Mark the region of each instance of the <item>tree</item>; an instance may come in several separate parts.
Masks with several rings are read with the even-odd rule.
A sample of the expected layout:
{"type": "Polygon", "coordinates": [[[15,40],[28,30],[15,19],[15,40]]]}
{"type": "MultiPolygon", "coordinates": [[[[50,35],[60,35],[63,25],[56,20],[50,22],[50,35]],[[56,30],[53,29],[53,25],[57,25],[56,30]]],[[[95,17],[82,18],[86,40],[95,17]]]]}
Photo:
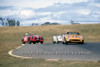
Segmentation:
{"type": "Polygon", "coordinates": [[[20,21],[17,20],[17,21],[14,19],[6,18],[8,19],[1,18],[0,19],[2,22],[2,24],[1,22],[2,26],[20,26],[20,21]]]}
{"type": "Polygon", "coordinates": [[[17,20],[17,21],[16,25],[19,26],[20,26],[20,21],[17,20]]]}
{"type": "Polygon", "coordinates": [[[42,24],[40,25],[51,25],[51,23],[50,22],[46,22],[42,24]]]}
{"type": "Polygon", "coordinates": [[[36,26],[40,24],[37,23],[32,23],[32,26],[36,26]]]}
{"type": "Polygon", "coordinates": [[[46,22],[43,24],[40,25],[60,25],[60,24],[55,22],[55,23],[46,22]]]}
{"type": "Polygon", "coordinates": [[[59,25],[61,24],[54,22],[56,23],[50,23],[53,25],[59,25]]]}
{"type": "Polygon", "coordinates": [[[52,24],[50,22],[45,22],[44,24],[48,25],[52,24]]]}
{"type": "Polygon", "coordinates": [[[16,23],[15,19],[11,19],[7,18],[8,24],[10,26],[17,26],[15,25],[19,26],[20,24],[20,22],[18,20],[16,23]]]}
{"type": "Polygon", "coordinates": [[[0,19],[2,21],[1,25],[2,24],[3,27],[4,25],[4,21],[3,20],[5,19],[1,18],[0,19]]]}

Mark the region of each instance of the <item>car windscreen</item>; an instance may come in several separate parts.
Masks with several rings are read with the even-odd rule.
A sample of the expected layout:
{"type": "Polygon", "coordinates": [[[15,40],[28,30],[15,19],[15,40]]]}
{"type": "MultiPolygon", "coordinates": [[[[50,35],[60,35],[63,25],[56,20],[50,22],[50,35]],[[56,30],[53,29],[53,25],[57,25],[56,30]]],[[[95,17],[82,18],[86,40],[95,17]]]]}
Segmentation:
{"type": "Polygon", "coordinates": [[[67,32],[67,34],[72,35],[81,35],[77,32],[67,32]]]}

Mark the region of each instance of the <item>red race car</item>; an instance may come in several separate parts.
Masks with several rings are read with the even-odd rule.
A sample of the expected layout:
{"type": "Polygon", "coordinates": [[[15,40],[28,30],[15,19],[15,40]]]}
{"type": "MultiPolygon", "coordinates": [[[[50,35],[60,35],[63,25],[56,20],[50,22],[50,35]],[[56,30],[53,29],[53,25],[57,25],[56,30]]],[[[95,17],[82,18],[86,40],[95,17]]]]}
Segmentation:
{"type": "Polygon", "coordinates": [[[40,42],[42,45],[44,41],[44,38],[42,36],[36,35],[26,35],[28,36],[23,36],[22,41],[23,44],[27,43],[31,44],[31,43],[35,44],[40,42]]]}

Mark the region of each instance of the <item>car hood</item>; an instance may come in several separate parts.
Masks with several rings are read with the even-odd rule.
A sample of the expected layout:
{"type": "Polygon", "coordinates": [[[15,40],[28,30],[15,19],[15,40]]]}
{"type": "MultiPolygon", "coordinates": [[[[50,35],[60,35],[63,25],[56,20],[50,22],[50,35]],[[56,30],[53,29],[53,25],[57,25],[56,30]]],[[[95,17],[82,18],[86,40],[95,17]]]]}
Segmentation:
{"type": "Polygon", "coordinates": [[[83,36],[81,35],[66,35],[67,37],[72,38],[83,38],[83,36]]]}

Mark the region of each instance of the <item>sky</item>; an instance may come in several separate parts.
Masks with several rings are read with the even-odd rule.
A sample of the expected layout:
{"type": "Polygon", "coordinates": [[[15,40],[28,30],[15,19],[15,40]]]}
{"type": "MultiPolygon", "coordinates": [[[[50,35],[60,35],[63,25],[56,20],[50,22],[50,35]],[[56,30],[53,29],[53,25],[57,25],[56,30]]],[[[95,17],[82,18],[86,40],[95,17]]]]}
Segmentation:
{"type": "Polygon", "coordinates": [[[72,19],[74,22],[89,23],[100,23],[100,0],[0,0],[0,17],[5,18],[13,18],[17,20],[20,20],[21,24],[21,25],[25,26],[30,25],[33,23],[37,23],[41,24],[45,22],[53,22],[51,23],[55,22],[63,24],[68,24],[72,19]]]}

